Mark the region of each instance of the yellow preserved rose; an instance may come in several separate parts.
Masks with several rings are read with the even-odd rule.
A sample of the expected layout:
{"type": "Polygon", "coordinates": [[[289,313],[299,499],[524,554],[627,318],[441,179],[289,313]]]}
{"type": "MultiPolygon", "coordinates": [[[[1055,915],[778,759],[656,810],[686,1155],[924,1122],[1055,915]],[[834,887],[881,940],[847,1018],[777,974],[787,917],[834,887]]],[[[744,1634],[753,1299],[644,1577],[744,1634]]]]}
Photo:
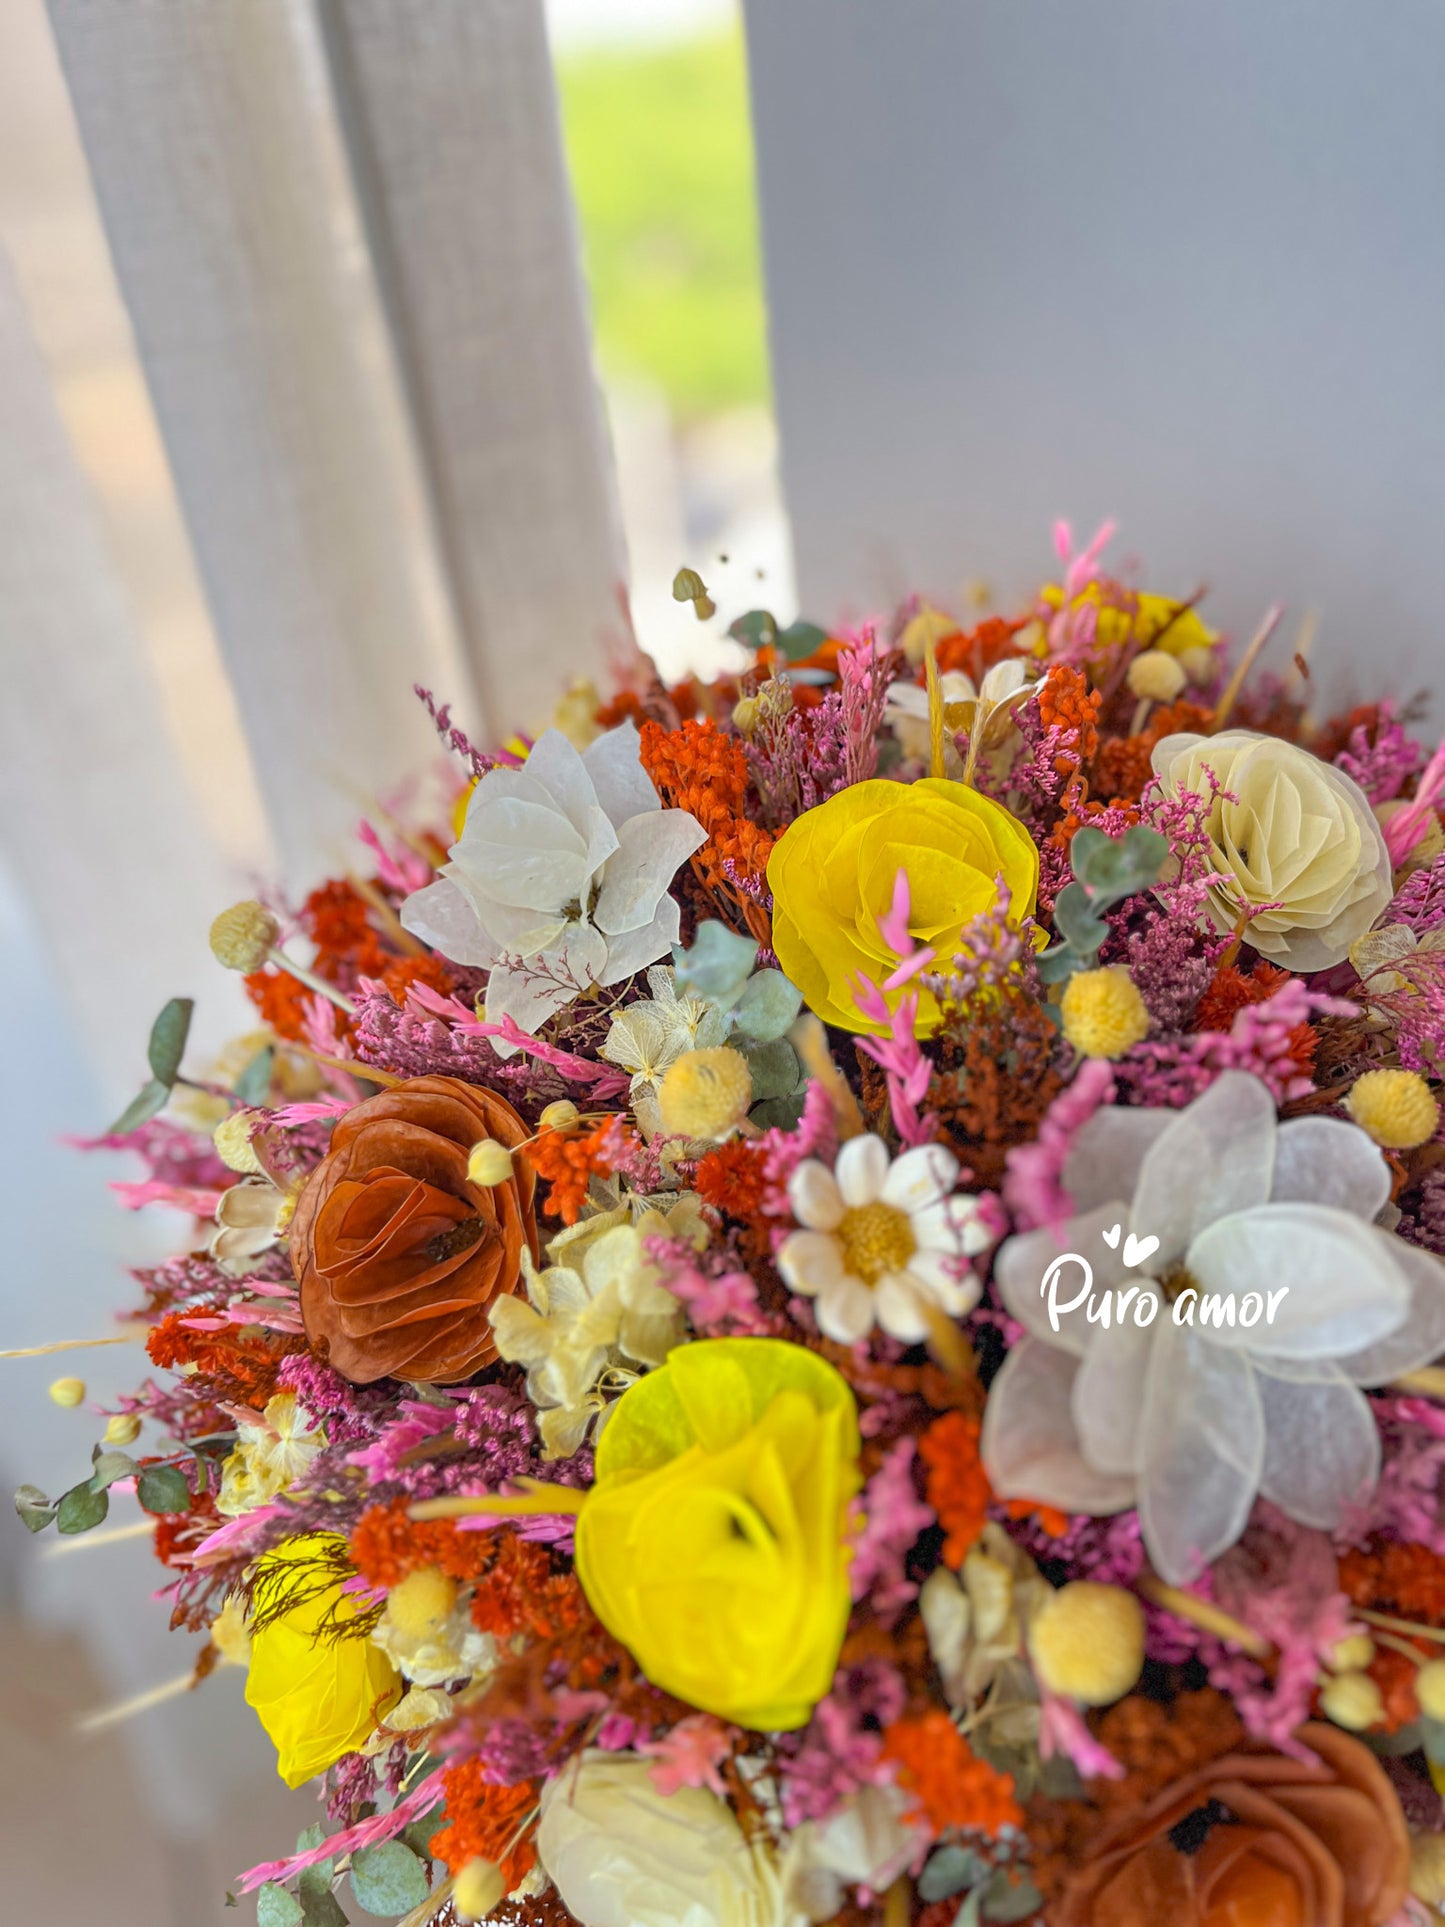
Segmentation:
{"type": "Polygon", "coordinates": [[[623,1393],[598,1444],[595,1483],[577,1519],[576,1564],[587,1597],[605,1626],[632,1652],[650,1681],[689,1703],[743,1727],[771,1731],[802,1726],[832,1683],[850,1609],[845,1536],[849,1506],[860,1486],[858,1421],[851,1391],[835,1369],[803,1347],[767,1338],[695,1340],[623,1393]]]}
{"type": "Polygon", "coordinates": [[[320,1533],[294,1537],[263,1557],[257,1571],[253,1610],[262,1623],[252,1635],[246,1697],[278,1751],[278,1773],[293,1789],[321,1773],[344,1755],[361,1747],[402,1695],[401,1675],[369,1636],[332,1630],[355,1618],[358,1608],[336,1573],[347,1544],[339,1535],[320,1533]]]}
{"type": "MultiPolygon", "coordinates": [[[[899,869],[907,873],[910,891],[909,929],[916,943],[935,947],[939,969],[947,970],[966,923],[995,906],[1000,875],[1009,893],[1010,919],[1015,924],[1034,909],[1039,871],[1038,851],[1027,830],[1006,808],[962,783],[932,777],[907,785],[879,778],[852,785],[796,819],[775,845],[766,872],[773,895],[773,945],[780,964],[812,1010],[827,1023],[855,1031],[878,1031],[857,1009],[851,989],[859,973],[879,985],[895,970],[898,958],[879,930],[879,919],[888,916],[899,869]]],[[[936,1028],[941,1014],[935,998],[921,990],[916,1030],[923,1036],[936,1028]]],[[[889,993],[890,1008],[908,991],[889,993]]]]}

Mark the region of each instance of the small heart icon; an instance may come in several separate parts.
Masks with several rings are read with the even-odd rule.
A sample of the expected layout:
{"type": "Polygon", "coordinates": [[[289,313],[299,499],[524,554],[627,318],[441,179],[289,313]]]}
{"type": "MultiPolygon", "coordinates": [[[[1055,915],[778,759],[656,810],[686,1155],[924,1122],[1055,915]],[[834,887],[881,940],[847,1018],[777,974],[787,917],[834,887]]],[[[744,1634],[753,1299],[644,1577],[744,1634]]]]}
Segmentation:
{"type": "Polygon", "coordinates": [[[1110,1229],[1103,1231],[1102,1235],[1106,1244],[1112,1249],[1118,1248],[1123,1227],[1117,1223],[1110,1229]]]}
{"type": "Polygon", "coordinates": [[[1140,1240],[1131,1232],[1125,1241],[1123,1253],[1123,1263],[1126,1268],[1132,1268],[1142,1263],[1158,1250],[1160,1242],[1159,1237],[1153,1236],[1140,1240]]]}

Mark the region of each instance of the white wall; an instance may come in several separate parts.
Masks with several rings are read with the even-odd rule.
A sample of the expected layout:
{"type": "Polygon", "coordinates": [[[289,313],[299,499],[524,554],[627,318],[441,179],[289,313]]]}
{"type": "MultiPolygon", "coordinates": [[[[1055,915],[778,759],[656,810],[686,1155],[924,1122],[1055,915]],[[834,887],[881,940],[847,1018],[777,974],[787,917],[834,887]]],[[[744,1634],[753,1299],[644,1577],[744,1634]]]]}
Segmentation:
{"type": "Polygon", "coordinates": [[[840,598],[864,610],[912,586],[945,596],[976,575],[1015,596],[1048,567],[1050,519],[1119,517],[1122,553],[1144,557],[1152,585],[1186,592],[1207,579],[1219,618],[1247,631],[1275,596],[1322,611],[1321,660],[1357,651],[1372,693],[1385,675],[1411,688],[1445,665],[1445,614],[1439,610],[1439,533],[1445,505],[1445,224],[1445,9],[1427,0],[750,0],[747,9],[783,465],[805,606],[831,614],[840,598]]]}

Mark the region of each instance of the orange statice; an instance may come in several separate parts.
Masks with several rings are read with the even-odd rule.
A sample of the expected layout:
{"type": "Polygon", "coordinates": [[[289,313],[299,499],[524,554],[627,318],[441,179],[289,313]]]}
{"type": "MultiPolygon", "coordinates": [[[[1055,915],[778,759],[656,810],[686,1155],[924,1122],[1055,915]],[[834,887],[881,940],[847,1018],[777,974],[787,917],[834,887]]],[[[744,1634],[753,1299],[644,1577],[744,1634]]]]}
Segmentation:
{"type": "Polygon", "coordinates": [[[1388,1612],[1436,1627],[1445,1626],[1445,1558],[1421,1544],[1385,1540],[1365,1549],[1349,1548],[1339,1559],[1339,1585],[1354,1604],[1388,1612]]]}
{"type": "Polygon", "coordinates": [[[619,1116],[611,1116],[591,1130],[574,1128],[544,1131],[520,1152],[550,1186],[544,1210],[570,1226],[576,1223],[586,1202],[591,1176],[608,1177],[614,1173],[639,1142],[619,1116]]]}
{"type": "Polygon", "coordinates": [[[417,1568],[435,1565],[460,1584],[476,1580],[494,1564],[499,1533],[461,1530],[449,1520],[415,1521],[408,1516],[408,1501],[397,1500],[385,1505],[372,1505],[362,1515],[351,1533],[350,1554],[357,1571],[371,1586],[391,1590],[417,1568]]]}
{"type": "Polygon", "coordinates": [[[1090,690],[1087,678],[1082,671],[1067,665],[1057,665],[1038,687],[1039,716],[1046,728],[1062,730],[1073,738],[1072,746],[1055,759],[1061,773],[1067,773],[1092,760],[1098,745],[1097,720],[1102,700],[1100,692],[1090,690]]]}
{"type": "Polygon", "coordinates": [[[911,1794],[936,1835],[955,1827],[996,1834],[1006,1825],[1021,1827],[1024,1819],[1014,1795],[1013,1779],[977,1757],[942,1708],[934,1708],[919,1716],[902,1718],[884,1729],[882,1757],[898,1764],[900,1785],[911,1794]]]}
{"type": "Polygon", "coordinates": [[[649,720],[641,726],[641,756],[644,767],[666,804],[690,811],[707,831],[709,840],[691,859],[696,874],[709,889],[731,890],[724,864],[730,861],[738,878],[763,879],[775,839],[748,819],[746,799],[749,779],[746,755],[741,740],[722,731],[711,721],[688,720],[672,732],[649,720]]]}
{"type": "Polygon", "coordinates": [[[203,1314],[176,1308],[151,1327],[146,1340],[147,1355],[160,1368],[194,1367],[197,1374],[213,1382],[214,1396],[259,1410],[276,1390],[279,1368],[286,1355],[306,1348],[299,1338],[266,1333],[257,1328],[228,1325],[214,1331],[197,1331],[187,1321],[203,1314]]]}
{"type": "Polygon", "coordinates": [[[535,1827],[540,1783],[528,1780],[512,1786],[493,1785],[484,1780],[482,1761],[470,1759],[444,1769],[443,1781],[447,1823],[430,1839],[430,1851],[454,1875],[473,1858],[488,1861],[500,1868],[505,1891],[512,1892],[536,1864],[535,1827]]]}
{"type": "Polygon", "coordinates": [[[926,1498],[947,1534],[943,1551],[944,1563],[957,1570],[983,1530],[991,1490],[979,1456],[980,1421],[956,1409],[944,1413],[932,1423],[919,1441],[918,1452],[926,1467],[926,1498]]]}
{"type": "Polygon", "coordinates": [[[940,638],[935,646],[935,660],[939,672],[961,671],[969,675],[977,685],[996,664],[1017,656],[1016,636],[1027,625],[1029,617],[1009,618],[990,615],[968,632],[955,631],[940,638]]]}
{"type": "Polygon", "coordinates": [[[542,1546],[521,1539],[514,1531],[495,1535],[494,1555],[473,1596],[470,1617],[478,1630],[492,1634],[503,1646],[520,1632],[542,1640],[552,1640],[592,1619],[578,1583],[574,1575],[554,1573],[550,1555],[542,1546]]]}
{"type": "Polygon", "coordinates": [[[756,1144],[740,1139],[733,1139],[714,1147],[699,1160],[693,1175],[693,1188],[706,1204],[739,1220],[748,1221],[763,1215],[763,1199],[766,1183],[764,1155],[756,1144]]]}

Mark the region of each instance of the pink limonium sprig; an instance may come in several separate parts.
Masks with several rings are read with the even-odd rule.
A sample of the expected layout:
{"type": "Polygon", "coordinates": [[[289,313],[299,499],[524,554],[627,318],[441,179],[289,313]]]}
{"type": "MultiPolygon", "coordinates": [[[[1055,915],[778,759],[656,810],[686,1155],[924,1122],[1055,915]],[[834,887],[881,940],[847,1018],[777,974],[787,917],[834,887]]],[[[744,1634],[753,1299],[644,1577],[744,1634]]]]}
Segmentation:
{"type": "Polygon", "coordinates": [[[1086,589],[1100,577],[1102,554],[1117,529],[1113,520],[1103,522],[1087,546],[1075,553],[1072,525],[1061,519],[1054,524],[1054,544],[1063,568],[1062,597],[1057,610],[1049,612],[1048,639],[1050,657],[1059,662],[1074,662],[1089,654],[1094,645],[1098,612],[1095,602],[1078,602],[1086,589]]]}
{"type": "Polygon", "coordinates": [[[930,965],[937,955],[935,947],[916,945],[909,929],[911,894],[907,873],[901,867],[896,875],[890,912],[877,920],[881,936],[899,958],[898,966],[879,987],[860,973],[852,988],[855,1005],[868,1022],[889,1027],[887,1037],[861,1039],[859,1048],[885,1072],[892,1117],[902,1143],[911,1147],[933,1141],[933,1124],[918,1111],[927,1092],[933,1066],[922,1051],[915,1034],[919,998],[917,990],[908,992],[891,1011],[885,993],[898,990],[930,965]]]}

